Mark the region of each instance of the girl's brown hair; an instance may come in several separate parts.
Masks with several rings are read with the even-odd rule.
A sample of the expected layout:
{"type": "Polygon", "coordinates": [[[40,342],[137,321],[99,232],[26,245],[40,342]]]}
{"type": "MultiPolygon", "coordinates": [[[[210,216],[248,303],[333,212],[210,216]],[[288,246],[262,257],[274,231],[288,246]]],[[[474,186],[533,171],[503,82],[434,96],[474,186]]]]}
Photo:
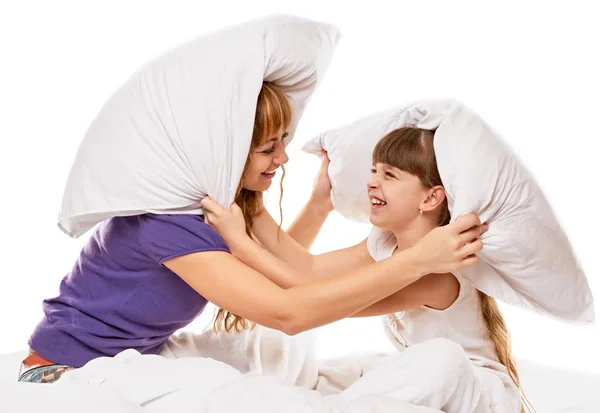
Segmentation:
{"type": "MultiPolygon", "coordinates": [[[[292,119],[293,111],[290,101],[282,89],[270,82],[264,82],[258,97],[253,131],[250,148],[250,152],[281,131],[287,129],[292,119]]],[[[254,217],[263,209],[262,193],[243,188],[242,183],[251,164],[251,155],[249,152],[237,191],[235,201],[242,210],[245,221],[246,231],[249,236],[253,238],[251,230],[254,217]]],[[[223,329],[227,332],[241,332],[249,327],[250,323],[242,317],[219,308],[214,323],[214,330],[217,332],[223,329]]],[[[280,217],[282,217],[282,209],[281,205],[283,193],[283,180],[285,176],[285,169],[282,164],[283,173],[280,184],[280,198],[279,203],[280,217]]]]}
{"type": "MultiPolygon", "coordinates": [[[[379,141],[373,152],[373,164],[384,163],[412,174],[419,178],[424,189],[443,185],[439,172],[433,144],[434,138],[434,131],[411,127],[403,127],[389,133],[379,141]]],[[[534,411],[522,389],[515,361],[512,355],[510,335],[504,319],[495,299],[479,291],[479,298],[481,313],[495,347],[496,354],[499,360],[507,369],[509,375],[521,393],[522,406],[521,413],[534,411]]],[[[437,225],[442,226],[448,224],[451,218],[446,199],[439,207],[437,225]]]]}

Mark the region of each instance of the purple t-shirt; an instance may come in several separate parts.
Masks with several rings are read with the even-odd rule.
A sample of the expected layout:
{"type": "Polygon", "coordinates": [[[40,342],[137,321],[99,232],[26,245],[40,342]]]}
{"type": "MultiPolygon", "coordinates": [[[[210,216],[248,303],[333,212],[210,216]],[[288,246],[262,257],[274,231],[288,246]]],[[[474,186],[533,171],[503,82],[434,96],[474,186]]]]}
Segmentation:
{"type": "MultiPolygon", "coordinates": [[[[45,316],[35,329],[29,341],[30,347],[44,358],[56,363],[80,367],[96,357],[113,356],[126,349],[132,348],[144,354],[157,354],[171,334],[193,321],[205,308],[208,301],[162,264],[169,259],[196,252],[211,251],[229,251],[223,239],[198,215],[161,215],[147,214],[138,216],[113,218],[101,224],[82,251],[72,270],[61,282],[58,297],[43,301],[45,316]]],[[[202,276],[202,269],[198,267],[198,276],[202,276]]]]}

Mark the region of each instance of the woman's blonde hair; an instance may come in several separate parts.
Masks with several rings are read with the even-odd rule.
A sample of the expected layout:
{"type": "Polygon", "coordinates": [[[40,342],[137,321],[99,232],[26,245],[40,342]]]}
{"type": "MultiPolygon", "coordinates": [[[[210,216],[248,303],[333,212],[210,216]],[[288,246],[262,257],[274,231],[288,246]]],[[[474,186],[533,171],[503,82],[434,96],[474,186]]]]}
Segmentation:
{"type": "MultiPolygon", "coordinates": [[[[373,152],[373,164],[384,163],[412,174],[419,178],[424,189],[443,185],[439,172],[433,144],[434,136],[434,131],[427,130],[414,127],[403,127],[389,133],[379,141],[373,152]]],[[[504,319],[495,299],[479,291],[479,299],[482,317],[487,327],[499,361],[506,367],[509,375],[521,393],[522,406],[521,413],[534,411],[522,389],[515,361],[512,355],[510,335],[504,319]]],[[[441,226],[448,224],[451,218],[446,199],[439,209],[437,224],[441,226]]]]}
{"type": "MultiPolygon", "coordinates": [[[[293,110],[290,101],[282,89],[270,82],[264,82],[258,97],[253,131],[250,148],[250,152],[255,148],[261,145],[281,131],[287,129],[291,122],[293,114],[293,110]]],[[[251,230],[254,218],[261,210],[263,206],[262,199],[262,192],[253,191],[243,188],[243,181],[249,169],[251,162],[251,154],[249,152],[237,191],[235,201],[242,210],[245,221],[246,231],[249,236],[253,237],[251,230]]],[[[240,332],[248,328],[252,324],[240,316],[219,308],[214,321],[214,329],[216,333],[222,330],[228,332],[240,332]]],[[[282,212],[283,180],[285,176],[285,169],[282,164],[283,173],[280,183],[280,198],[279,203],[280,217],[282,220],[282,212]]]]}

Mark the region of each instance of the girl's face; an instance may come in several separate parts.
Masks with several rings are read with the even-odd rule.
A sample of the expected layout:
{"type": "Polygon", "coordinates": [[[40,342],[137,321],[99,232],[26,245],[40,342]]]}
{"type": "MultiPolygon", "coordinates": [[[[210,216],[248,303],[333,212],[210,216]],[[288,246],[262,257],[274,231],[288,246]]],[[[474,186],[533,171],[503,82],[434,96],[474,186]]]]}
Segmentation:
{"type": "Polygon", "coordinates": [[[402,170],[383,163],[377,163],[372,169],[371,177],[367,184],[368,193],[371,204],[370,222],[375,226],[392,231],[402,231],[409,227],[411,223],[419,217],[422,204],[428,197],[428,190],[423,187],[418,177],[402,170]]]}
{"type": "Polygon", "coordinates": [[[254,191],[261,192],[268,190],[275,175],[277,169],[288,161],[288,157],[285,151],[284,140],[288,135],[287,132],[281,131],[277,135],[270,138],[260,145],[252,149],[250,153],[248,169],[242,183],[243,188],[254,191]]]}

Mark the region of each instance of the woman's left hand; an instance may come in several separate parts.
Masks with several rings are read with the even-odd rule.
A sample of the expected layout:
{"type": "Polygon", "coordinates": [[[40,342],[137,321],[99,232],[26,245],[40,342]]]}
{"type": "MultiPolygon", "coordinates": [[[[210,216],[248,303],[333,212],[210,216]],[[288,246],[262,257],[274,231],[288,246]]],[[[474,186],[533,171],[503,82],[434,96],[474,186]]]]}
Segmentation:
{"type": "Polygon", "coordinates": [[[328,157],[327,152],[323,149],[323,156],[320,168],[315,178],[311,195],[310,200],[311,205],[323,208],[326,212],[331,212],[334,208],[331,199],[330,194],[332,186],[328,174],[328,169],[330,161],[328,157]]]}
{"type": "Polygon", "coordinates": [[[203,198],[200,204],[204,210],[205,221],[219,233],[228,245],[233,244],[241,239],[247,238],[245,222],[241,208],[234,202],[229,209],[223,207],[207,196],[203,198]]]}

